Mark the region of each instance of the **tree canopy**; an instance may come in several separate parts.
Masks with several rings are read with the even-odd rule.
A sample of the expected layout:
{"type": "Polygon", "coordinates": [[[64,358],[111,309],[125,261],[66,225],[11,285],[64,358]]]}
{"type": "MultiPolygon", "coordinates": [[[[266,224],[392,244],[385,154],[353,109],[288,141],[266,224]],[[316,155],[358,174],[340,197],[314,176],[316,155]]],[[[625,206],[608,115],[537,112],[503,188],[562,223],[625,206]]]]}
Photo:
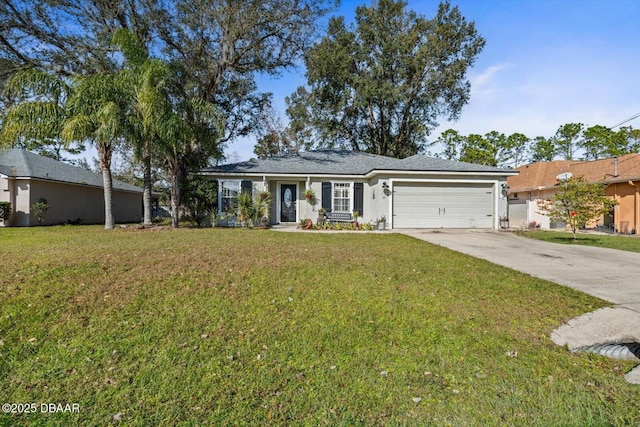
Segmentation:
{"type": "Polygon", "coordinates": [[[117,0],[113,1],[91,0],[79,2],[56,0],[5,0],[0,4],[0,82],[18,70],[28,68],[39,68],[57,76],[86,75],[118,70],[122,65],[122,59],[111,42],[116,30],[127,29],[157,58],[181,64],[190,94],[214,104],[225,118],[224,132],[219,141],[223,144],[237,137],[251,134],[259,125],[264,105],[270,101],[271,94],[259,92],[255,79],[258,74],[277,75],[285,69],[294,67],[313,41],[317,20],[336,5],[333,0],[258,0],[249,2],[232,0],[117,0]]]}
{"type": "Polygon", "coordinates": [[[458,9],[445,2],[440,4],[435,17],[428,19],[407,9],[405,1],[379,0],[370,5],[357,7],[355,25],[348,29],[342,17],[330,19],[326,36],[312,47],[305,56],[308,88],[299,88],[288,100],[288,110],[294,135],[308,138],[304,143],[308,146],[323,147],[346,147],[356,150],[396,157],[405,157],[415,154],[424,148],[428,134],[437,124],[437,119],[442,116],[457,120],[463,106],[469,101],[470,86],[465,74],[484,46],[485,40],[477,33],[473,22],[467,22],[458,9]],[[303,135],[299,132],[306,128],[313,130],[303,135]]]}
{"type": "Polygon", "coordinates": [[[447,129],[429,145],[437,147],[436,155],[444,158],[503,167],[516,167],[528,162],[551,161],[557,159],[572,160],[577,154],[581,154],[580,160],[594,160],[638,152],[640,148],[640,130],[629,127],[622,127],[616,131],[601,125],[586,127],[580,124],[569,124],[559,126],[558,132],[551,137],[538,136],[532,139],[521,133],[517,132],[507,136],[497,131],[492,131],[482,135],[477,134],[463,135],[453,129],[447,129]]]}
{"type": "MultiPolygon", "coordinates": [[[[173,223],[177,227],[180,177],[188,175],[190,169],[205,166],[211,158],[222,159],[224,145],[235,138],[260,131],[272,94],[259,92],[255,79],[259,75],[275,75],[297,64],[314,39],[317,20],[337,4],[331,0],[258,0],[249,2],[230,0],[90,0],[79,2],[56,0],[8,0],[0,2],[0,88],[11,87],[12,76],[31,73],[61,85],[30,88],[21,83],[12,85],[27,93],[17,95],[3,89],[0,103],[11,115],[0,115],[4,145],[46,148],[52,144],[69,149],[68,141],[93,143],[98,149],[103,176],[110,179],[111,156],[117,144],[133,157],[144,161],[145,207],[144,224],[150,223],[150,174],[152,154],[156,159],[155,165],[165,170],[170,177],[173,223]],[[63,85],[71,86],[76,93],[69,96],[63,85]],[[118,90],[116,99],[110,96],[118,90]],[[32,114],[37,110],[47,114],[32,114]]],[[[112,228],[112,221],[107,211],[106,228],[112,228]]],[[[110,184],[105,180],[105,201],[110,184]]]]}

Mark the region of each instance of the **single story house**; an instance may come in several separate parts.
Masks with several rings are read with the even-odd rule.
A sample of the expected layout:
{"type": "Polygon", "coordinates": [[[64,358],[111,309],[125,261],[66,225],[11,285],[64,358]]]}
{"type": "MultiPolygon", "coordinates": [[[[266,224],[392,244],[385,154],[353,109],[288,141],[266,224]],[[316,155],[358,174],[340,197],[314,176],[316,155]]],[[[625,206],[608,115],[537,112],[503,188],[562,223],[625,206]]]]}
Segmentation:
{"type": "Polygon", "coordinates": [[[358,210],[361,222],[372,222],[384,217],[389,228],[475,228],[496,229],[500,227],[500,218],[507,212],[506,185],[507,177],[517,174],[515,171],[418,155],[402,159],[345,150],[323,150],[306,152],[205,168],[200,173],[218,182],[219,212],[225,212],[238,193],[250,190],[254,195],[266,190],[273,195],[268,217],[272,224],[295,223],[306,217],[316,222],[320,207],[328,212],[348,214],[358,210]],[[312,190],[315,197],[307,202],[304,196],[306,190],[312,190]]]}
{"type": "Polygon", "coordinates": [[[542,228],[565,228],[565,223],[551,223],[549,218],[539,213],[538,201],[551,199],[557,191],[560,180],[575,176],[583,176],[590,182],[602,182],[606,184],[606,194],[619,202],[612,212],[597,221],[597,225],[609,230],[624,233],[637,233],[640,226],[640,154],[633,153],[622,156],[592,161],[564,160],[534,163],[515,168],[520,174],[508,178],[509,209],[510,225],[514,227],[527,227],[533,224],[542,228]]]}
{"type": "MultiPolygon", "coordinates": [[[[104,223],[104,200],[102,175],[20,149],[0,149],[0,201],[11,202],[11,214],[6,225],[0,220],[0,225],[17,226],[31,226],[40,224],[31,211],[31,206],[41,199],[45,199],[49,207],[44,224],[56,224],[79,221],[84,224],[104,223]]],[[[121,223],[141,221],[142,211],[142,189],[113,179],[113,213],[115,221],[121,223]]]]}

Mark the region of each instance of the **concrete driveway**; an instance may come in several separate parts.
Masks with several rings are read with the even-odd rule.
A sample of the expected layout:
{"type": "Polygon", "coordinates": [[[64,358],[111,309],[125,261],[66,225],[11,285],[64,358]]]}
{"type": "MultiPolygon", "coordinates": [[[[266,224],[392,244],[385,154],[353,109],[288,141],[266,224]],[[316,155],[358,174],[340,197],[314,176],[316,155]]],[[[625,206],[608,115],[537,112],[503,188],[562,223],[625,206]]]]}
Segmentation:
{"type": "MultiPolygon", "coordinates": [[[[561,326],[553,332],[551,338],[557,345],[567,345],[572,351],[600,344],[640,343],[640,254],[616,250],[576,245],[563,245],[539,241],[518,236],[512,233],[487,230],[408,230],[395,230],[413,237],[504,266],[584,292],[615,304],[614,306],[583,315],[561,326]]],[[[640,366],[627,374],[627,381],[640,384],[640,366]]]]}

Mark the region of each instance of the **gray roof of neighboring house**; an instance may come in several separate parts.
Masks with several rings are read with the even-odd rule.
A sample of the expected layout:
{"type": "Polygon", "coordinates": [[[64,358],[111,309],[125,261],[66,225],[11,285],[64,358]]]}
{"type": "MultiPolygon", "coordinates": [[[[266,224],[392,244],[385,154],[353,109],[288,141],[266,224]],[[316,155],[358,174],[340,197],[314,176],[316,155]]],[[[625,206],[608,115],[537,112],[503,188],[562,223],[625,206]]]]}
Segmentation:
{"type": "Polygon", "coordinates": [[[375,170],[416,171],[458,172],[477,172],[510,173],[514,171],[500,168],[454,161],[418,155],[403,159],[399,159],[355,151],[341,150],[324,150],[320,151],[310,151],[263,159],[252,159],[248,161],[205,168],[200,171],[209,174],[315,174],[338,175],[364,175],[375,170]]]}
{"type": "MultiPolygon", "coordinates": [[[[21,149],[0,149],[0,173],[10,177],[19,177],[30,178],[98,187],[103,187],[103,180],[102,175],[82,168],[71,165],[21,149]]],[[[113,179],[113,189],[132,192],[142,192],[141,188],[113,179]]]]}

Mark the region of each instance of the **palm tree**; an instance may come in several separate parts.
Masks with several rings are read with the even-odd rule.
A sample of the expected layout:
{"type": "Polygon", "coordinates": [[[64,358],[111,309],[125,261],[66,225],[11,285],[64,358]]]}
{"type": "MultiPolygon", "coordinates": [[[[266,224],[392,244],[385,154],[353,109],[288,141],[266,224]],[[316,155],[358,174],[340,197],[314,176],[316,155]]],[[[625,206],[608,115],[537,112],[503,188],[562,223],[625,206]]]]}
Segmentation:
{"type": "Polygon", "coordinates": [[[69,141],[87,141],[95,146],[98,152],[104,187],[105,217],[105,229],[114,229],[114,222],[112,208],[112,188],[111,165],[112,155],[115,147],[127,134],[127,108],[130,103],[130,94],[122,83],[122,77],[109,73],[104,73],[85,77],[78,77],[74,82],[73,91],[68,101],[68,109],[70,116],[66,121],[62,130],[62,136],[69,141]]]}
{"type": "Polygon", "coordinates": [[[60,146],[68,148],[71,142],[76,142],[80,147],[86,140],[95,145],[99,155],[104,187],[105,211],[105,229],[113,229],[111,161],[114,146],[123,134],[124,117],[127,94],[119,86],[122,79],[112,74],[103,74],[85,77],[79,77],[71,81],[70,85],[62,79],[37,69],[32,69],[14,74],[7,87],[9,95],[20,98],[18,102],[10,107],[3,120],[0,138],[2,145],[15,145],[19,140],[47,142],[55,141],[60,146]]]}
{"type": "Polygon", "coordinates": [[[163,113],[158,114],[157,109],[163,107],[153,103],[161,94],[164,87],[167,74],[164,68],[164,62],[150,57],[147,49],[135,34],[125,28],[115,31],[112,41],[120,50],[123,54],[125,59],[125,67],[122,73],[123,78],[132,94],[130,109],[128,117],[129,125],[129,134],[127,139],[133,144],[134,157],[142,161],[143,173],[143,225],[151,225],[152,183],[152,163],[153,141],[157,139],[156,131],[159,126],[156,120],[162,119],[163,113]]]}
{"type": "Polygon", "coordinates": [[[143,82],[138,93],[138,105],[141,112],[143,126],[146,134],[153,138],[154,151],[170,175],[171,212],[173,228],[178,228],[180,196],[179,184],[181,177],[192,169],[205,166],[208,159],[213,155],[220,155],[220,137],[223,123],[216,108],[211,104],[197,97],[189,97],[183,80],[185,73],[179,67],[157,59],[148,61],[143,74],[143,82]]]}

